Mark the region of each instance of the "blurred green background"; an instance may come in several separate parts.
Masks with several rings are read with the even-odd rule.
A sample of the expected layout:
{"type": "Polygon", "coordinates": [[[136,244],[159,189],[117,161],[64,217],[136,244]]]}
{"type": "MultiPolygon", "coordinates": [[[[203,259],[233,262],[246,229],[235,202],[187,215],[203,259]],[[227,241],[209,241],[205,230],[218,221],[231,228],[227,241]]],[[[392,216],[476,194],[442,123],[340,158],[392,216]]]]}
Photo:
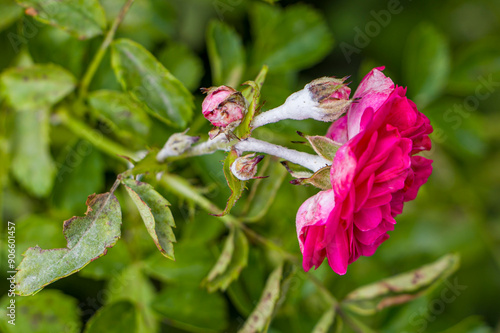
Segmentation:
{"type": "MultiPolygon", "coordinates": [[[[433,150],[424,156],[434,159],[434,172],[415,201],[407,204],[391,236],[371,258],[363,257],[350,266],[346,276],[337,276],[325,263],[314,273],[338,299],[359,286],[428,264],[448,253],[459,253],[462,265],[447,282],[466,286],[453,301],[437,308],[445,284],[413,301],[358,319],[376,332],[500,332],[500,2],[493,0],[466,1],[281,1],[271,5],[265,2],[237,0],[136,0],[117,32],[117,37],[132,39],[145,47],[194,94],[194,114],[189,134],[205,137],[210,127],[201,115],[202,87],[229,83],[239,89],[242,82],[254,79],[263,64],[269,65],[269,73],[262,91],[265,110],[283,103],[287,96],[318,76],[350,76],[352,90],[372,67],[382,66],[396,84],[409,87],[407,94],[434,125],[433,150]]],[[[153,184],[170,202],[177,226],[176,262],[170,262],[158,253],[133,205],[121,188],[117,193],[123,212],[122,240],[105,255],[76,274],[53,283],[35,296],[17,299],[17,327],[6,325],[5,311],[7,296],[2,299],[0,330],[7,332],[79,332],[91,317],[95,326],[87,332],[236,332],[257,303],[265,283],[276,262],[276,254],[251,241],[248,265],[227,292],[208,293],[198,286],[215,262],[227,232],[223,224],[188,200],[177,197],[160,184],[153,184]]],[[[55,164],[47,193],[38,193],[15,177],[12,162],[19,134],[14,112],[2,97],[0,120],[0,168],[2,235],[0,240],[2,263],[0,290],[6,292],[6,221],[16,222],[17,264],[26,248],[37,245],[43,248],[65,247],[61,223],[72,216],[84,214],[87,195],[108,191],[117,174],[126,170],[126,164],[90,143],[62,123],[54,114],[50,118],[50,155],[55,164]]],[[[32,63],[53,63],[67,69],[80,81],[104,36],[100,35],[82,41],[60,29],[34,20],[12,1],[0,0],[0,70],[32,63]]],[[[262,192],[276,187],[278,192],[269,199],[270,207],[249,198],[248,190],[231,213],[240,218],[255,217],[250,227],[294,254],[300,255],[295,232],[295,213],[302,202],[318,190],[289,184],[290,178],[276,161],[268,161],[273,177],[260,182],[262,192]]],[[[138,123],[117,123],[117,119],[108,119],[86,101],[81,108],[69,108],[72,115],[132,152],[161,146],[176,129],[150,118],[138,123]]],[[[320,293],[310,281],[298,275],[274,318],[268,332],[310,332],[326,308],[320,293]]],[[[176,162],[169,171],[186,178],[219,207],[223,207],[230,193],[222,172],[223,153],[176,162]]],[[[300,139],[294,131],[321,135],[327,131],[328,123],[286,121],[255,132],[256,137],[298,149],[291,141],[300,139]]],[[[121,90],[107,52],[88,90],[121,90]]],[[[125,1],[101,0],[109,26],[125,1]]],[[[329,331],[353,332],[349,325],[334,326],[329,331]]],[[[37,164],[37,154],[24,156],[25,163],[37,164]]]]}

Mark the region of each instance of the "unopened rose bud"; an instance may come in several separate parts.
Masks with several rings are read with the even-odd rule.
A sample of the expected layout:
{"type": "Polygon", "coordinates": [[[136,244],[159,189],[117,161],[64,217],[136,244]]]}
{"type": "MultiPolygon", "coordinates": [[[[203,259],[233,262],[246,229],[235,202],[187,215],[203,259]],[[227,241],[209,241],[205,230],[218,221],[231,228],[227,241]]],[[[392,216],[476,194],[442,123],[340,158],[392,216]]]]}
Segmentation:
{"type": "Polygon", "coordinates": [[[207,95],[202,104],[202,110],[204,117],[208,120],[215,126],[221,128],[226,128],[227,126],[236,127],[241,121],[246,113],[247,105],[246,101],[242,94],[235,89],[225,86],[202,89],[207,95]]]}
{"type": "Polygon", "coordinates": [[[353,101],[349,99],[350,89],[344,82],[346,78],[339,79],[328,77],[324,77],[314,80],[306,85],[303,89],[292,94],[287,98],[284,104],[276,108],[260,114],[255,117],[252,123],[253,129],[270,123],[274,123],[286,119],[300,120],[309,119],[313,119],[325,122],[331,122],[339,118],[346,111],[353,101]]]}
{"type": "Polygon", "coordinates": [[[249,154],[238,158],[231,164],[230,169],[234,176],[239,179],[244,181],[249,180],[255,178],[257,171],[257,164],[265,157],[262,155],[255,156],[255,154],[249,154]]]}
{"type": "Polygon", "coordinates": [[[312,94],[313,99],[321,104],[330,102],[338,100],[349,100],[351,89],[344,83],[347,78],[338,79],[333,77],[323,77],[314,80],[306,86],[312,94]]]}
{"type": "Polygon", "coordinates": [[[157,155],[157,160],[161,162],[167,158],[167,157],[179,155],[183,153],[188,149],[201,138],[199,137],[193,137],[185,134],[187,130],[181,133],[176,133],[170,136],[164,146],[157,155]]]}

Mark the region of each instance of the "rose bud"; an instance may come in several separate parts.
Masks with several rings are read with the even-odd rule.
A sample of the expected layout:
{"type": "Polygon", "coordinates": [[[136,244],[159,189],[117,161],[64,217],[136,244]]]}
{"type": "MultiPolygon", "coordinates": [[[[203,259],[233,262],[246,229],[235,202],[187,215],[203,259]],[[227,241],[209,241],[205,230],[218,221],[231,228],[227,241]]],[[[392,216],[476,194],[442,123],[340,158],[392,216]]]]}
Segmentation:
{"type": "Polygon", "coordinates": [[[245,99],[241,93],[231,87],[223,86],[218,87],[204,88],[201,91],[207,94],[207,95],[202,104],[202,110],[204,117],[208,120],[215,126],[223,129],[229,126],[233,128],[239,125],[245,114],[247,109],[247,104],[245,99]]]}
{"type": "Polygon", "coordinates": [[[306,85],[303,89],[292,94],[286,99],[285,103],[278,107],[260,114],[255,117],[252,123],[253,129],[270,123],[274,123],[286,119],[300,120],[309,119],[313,119],[325,122],[330,122],[335,120],[345,113],[354,100],[348,99],[351,91],[345,82],[346,78],[338,79],[330,77],[324,77],[314,80],[306,85]]]}
{"type": "Polygon", "coordinates": [[[244,181],[249,180],[255,178],[257,171],[257,164],[265,157],[262,155],[255,156],[255,154],[249,154],[238,158],[231,164],[230,169],[234,176],[239,179],[244,181]]]}

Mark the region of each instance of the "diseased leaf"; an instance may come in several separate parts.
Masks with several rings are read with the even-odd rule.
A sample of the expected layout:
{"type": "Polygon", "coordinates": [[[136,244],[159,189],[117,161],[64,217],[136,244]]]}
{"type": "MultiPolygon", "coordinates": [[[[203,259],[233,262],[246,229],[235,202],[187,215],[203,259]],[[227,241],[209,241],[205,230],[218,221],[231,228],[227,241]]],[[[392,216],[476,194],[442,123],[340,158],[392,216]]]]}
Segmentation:
{"type": "Polygon", "coordinates": [[[256,222],[260,220],[264,217],[276,198],[276,195],[287,174],[286,169],[274,159],[266,159],[268,167],[262,169],[263,171],[258,173],[262,176],[269,176],[268,178],[255,180],[250,193],[249,198],[247,201],[248,205],[243,219],[247,222],[256,222]]]}
{"type": "Polygon", "coordinates": [[[147,137],[151,125],[151,121],[140,104],[127,94],[121,92],[108,90],[99,90],[89,94],[88,100],[91,107],[97,114],[112,124],[116,131],[137,134],[142,137],[147,137]]]}
{"type": "Polygon", "coordinates": [[[0,75],[0,91],[6,98],[11,106],[17,110],[33,110],[43,108],[47,108],[58,102],[73,90],[75,86],[76,80],[71,73],[59,66],[50,64],[46,65],[36,65],[25,67],[9,68],[0,75]]]}
{"type": "Polygon", "coordinates": [[[240,36],[230,27],[224,23],[219,21],[212,21],[208,27],[206,36],[208,53],[211,67],[214,85],[226,85],[234,87],[239,84],[245,68],[245,51],[240,36]]]}
{"type": "Polygon", "coordinates": [[[61,332],[68,333],[77,333],[81,332],[80,311],[77,300],[73,297],[64,294],[58,290],[46,290],[33,297],[16,297],[16,298],[5,296],[0,303],[0,314],[4,320],[0,321],[0,330],[5,333],[22,333],[26,332],[47,333],[61,332]],[[12,319],[7,316],[11,300],[15,300],[15,309],[17,316],[14,326],[6,322],[12,319]]]}
{"type": "Polygon", "coordinates": [[[231,191],[231,194],[227,202],[226,206],[224,210],[221,214],[217,214],[216,216],[223,216],[228,214],[237,201],[241,196],[245,187],[245,181],[240,180],[234,176],[230,169],[231,164],[238,158],[237,152],[235,150],[231,150],[228,154],[224,162],[223,170],[227,182],[231,191]]]}
{"type": "Polygon", "coordinates": [[[270,322],[276,306],[281,294],[281,284],[283,272],[283,265],[279,265],[270,275],[257,305],[251,314],[247,319],[242,329],[237,332],[242,333],[246,333],[265,332],[270,322]]]}
{"type": "Polygon", "coordinates": [[[334,321],[336,312],[334,307],[331,307],[328,311],[324,313],[318,322],[313,329],[312,333],[327,333],[332,325],[334,321]]]}
{"type": "Polygon", "coordinates": [[[168,286],[161,292],[157,296],[152,305],[153,309],[159,314],[165,317],[172,325],[191,332],[207,332],[207,333],[224,331],[228,325],[228,315],[227,304],[223,296],[218,293],[209,293],[195,285],[183,285],[179,286],[168,286]]]}
{"type": "Polygon", "coordinates": [[[253,67],[258,69],[265,64],[274,72],[280,72],[303,69],[319,61],[330,51],[333,45],[333,38],[323,17],[310,6],[302,4],[289,6],[284,10],[268,5],[260,3],[255,3],[251,12],[252,29],[255,41],[251,56],[253,67]]]}
{"type": "Polygon", "coordinates": [[[56,172],[55,166],[50,152],[49,143],[49,128],[48,109],[42,109],[38,110],[27,110],[17,111],[15,115],[15,123],[14,146],[13,155],[11,165],[11,171],[14,176],[24,188],[37,197],[46,197],[52,189],[56,172]]]}
{"type": "Polygon", "coordinates": [[[241,230],[236,227],[232,227],[223,248],[218,260],[212,269],[204,282],[209,292],[213,292],[219,289],[225,291],[232,281],[236,280],[238,278],[241,271],[248,264],[248,255],[249,247],[247,238],[241,230]]]}
{"type": "Polygon", "coordinates": [[[433,263],[412,271],[394,276],[366,286],[361,287],[348,294],[342,304],[348,308],[360,314],[366,315],[373,314],[389,306],[405,303],[418,297],[437,286],[440,283],[458,269],[459,265],[459,256],[454,254],[450,254],[441,258],[437,261],[433,263]]]}
{"type": "Polygon", "coordinates": [[[405,60],[404,72],[409,89],[409,94],[414,97],[414,101],[420,108],[424,107],[434,100],[441,92],[446,84],[450,67],[450,59],[448,43],[446,39],[432,24],[424,22],[415,27],[408,37],[404,60],[405,60]]]}
{"type": "Polygon", "coordinates": [[[131,179],[124,179],[122,181],[128,193],[136,205],[150,235],[153,239],[157,247],[164,256],[175,261],[173,244],[176,239],[171,227],[175,227],[175,223],[169,207],[170,203],[162,196],[149,184],[131,179]]]}
{"type": "Polygon", "coordinates": [[[109,332],[132,333],[138,333],[138,311],[136,307],[132,302],[123,300],[125,301],[120,301],[106,305],[98,310],[88,322],[84,331],[84,333],[100,333],[109,332]]]}
{"type": "Polygon", "coordinates": [[[37,292],[45,286],[61,278],[77,272],[90,262],[106,254],[108,248],[113,246],[121,235],[120,229],[121,225],[121,212],[119,203],[115,196],[109,193],[90,195],[87,200],[88,208],[85,217],[74,217],[64,222],[63,232],[67,242],[67,248],[44,250],[37,246],[28,249],[24,254],[24,258],[17,269],[16,280],[16,292],[20,295],[31,295],[37,292]]]}
{"type": "Polygon", "coordinates": [[[141,102],[159,119],[169,124],[182,128],[186,127],[192,116],[194,105],[192,96],[180,81],[176,78],[148,51],[142,46],[137,43],[127,39],[117,39],[112,44],[112,65],[116,76],[123,88],[128,92],[137,100],[141,102]]]}
{"type": "Polygon", "coordinates": [[[44,23],[56,26],[71,33],[81,39],[87,39],[102,34],[106,26],[106,20],[104,11],[98,0],[83,0],[79,1],[69,0],[16,0],[19,4],[27,9],[27,14],[44,23]]]}

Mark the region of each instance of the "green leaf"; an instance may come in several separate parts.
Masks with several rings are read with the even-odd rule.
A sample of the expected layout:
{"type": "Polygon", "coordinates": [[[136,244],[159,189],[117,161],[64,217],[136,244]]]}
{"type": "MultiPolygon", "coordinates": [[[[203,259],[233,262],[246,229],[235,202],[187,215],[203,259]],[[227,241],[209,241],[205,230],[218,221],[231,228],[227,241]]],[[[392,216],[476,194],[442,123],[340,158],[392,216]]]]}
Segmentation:
{"type": "Polygon", "coordinates": [[[459,268],[459,255],[450,254],[441,258],[437,261],[433,263],[412,271],[394,276],[366,286],[361,287],[348,294],[342,304],[349,309],[357,313],[365,315],[373,314],[389,306],[405,303],[414,299],[434,288],[459,268]]]}
{"type": "Polygon", "coordinates": [[[129,266],[119,274],[115,274],[108,284],[109,296],[108,303],[113,303],[122,300],[127,300],[131,302],[137,307],[138,333],[143,333],[158,332],[159,324],[153,311],[150,306],[150,304],[156,295],[156,291],[151,281],[146,277],[142,271],[142,263],[137,263],[129,266]]]}
{"type": "Polygon", "coordinates": [[[281,265],[272,272],[267,281],[259,301],[254,310],[248,318],[243,327],[237,332],[241,333],[245,333],[266,332],[269,325],[276,306],[281,294],[281,284],[283,273],[283,265],[281,265]]]}
{"type": "Polygon", "coordinates": [[[334,307],[332,306],[328,311],[324,313],[318,322],[313,329],[312,333],[327,333],[333,324],[335,317],[336,312],[334,307]]]}
{"type": "Polygon", "coordinates": [[[23,13],[21,8],[14,1],[10,0],[0,0],[0,6],[2,9],[0,12],[0,31],[1,31],[8,27],[21,17],[23,13]]]}
{"type": "Polygon", "coordinates": [[[492,94],[496,90],[484,82],[498,82],[500,78],[500,63],[498,60],[498,54],[500,54],[500,39],[494,38],[483,38],[469,45],[462,50],[458,50],[456,54],[456,60],[453,65],[453,69],[450,74],[447,90],[463,96],[476,94],[478,86],[483,86],[480,91],[489,98],[488,93],[492,94]]]}
{"type": "Polygon", "coordinates": [[[28,9],[26,13],[44,23],[56,26],[71,33],[81,39],[87,39],[102,34],[106,26],[106,20],[104,11],[98,0],[85,0],[77,2],[73,0],[61,0],[57,1],[47,0],[17,0],[20,5],[28,9]]]}
{"type": "Polygon", "coordinates": [[[62,99],[74,89],[76,80],[71,73],[59,66],[49,64],[47,65],[35,65],[27,67],[17,68],[10,68],[2,73],[0,77],[0,90],[9,102],[11,106],[17,110],[24,110],[28,109],[33,110],[41,108],[47,108],[58,102],[62,99]]]}
{"type": "Polygon", "coordinates": [[[214,85],[226,85],[234,87],[239,84],[245,68],[245,51],[240,36],[230,27],[224,23],[219,21],[211,21],[207,30],[207,47],[212,73],[213,81],[214,85]]]}
{"type": "Polygon", "coordinates": [[[330,172],[331,168],[329,166],[321,169],[317,171],[311,176],[307,178],[300,178],[292,180],[290,183],[296,185],[308,185],[306,184],[312,185],[322,190],[328,190],[332,188],[332,185],[330,177],[330,172]]]}
{"type": "Polygon", "coordinates": [[[142,137],[146,137],[149,133],[149,130],[151,126],[151,121],[140,104],[127,94],[121,92],[108,90],[100,90],[89,93],[88,102],[92,109],[103,118],[112,124],[116,131],[124,131],[133,134],[137,134],[142,137]]]}
{"type": "Polygon", "coordinates": [[[155,58],[150,52],[140,45],[130,40],[124,39],[120,39],[112,42],[112,65],[116,76],[124,89],[130,93],[135,99],[143,103],[148,107],[152,114],[168,124],[174,125],[182,128],[186,127],[188,123],[191,119],[194,106],[193,101],[193,97],[180,81],[176,78],[159,62],[155,58]]]}
{"type": "Polygon", "coordinates": [[[230,169],[231,164],[238,158],[238,154],[235,150],[231,150],[228,154],[224,162],[223,170],[227,182],[231,191],[231,194],[227,202],[226,206],[224,210],[221,214],[217,214],[216,216],[223,216],[229,213],[237,201],[242,195],[243,191],[245,188],[245,181],[240,180],[234,176],[230,169]]]}
{"type": "Polygon", "coordinates": [[[303,135],[299,131],[299,134],[305,137],[315,152],[320,156],[326,159],[326,160],[333,161],[336,153],[340,146],[341,145],[330,139],[324,136],[315,136],[303,135]]]}
{"type": "Polygon", "coordinates": [[[191,332],[218,332],[226,329],[228,325],[228,320],[227,305],[223,296],[218,293],[210,293],[196,286],[189,285],[175,286],[167,286],[156,298],[152,305],[153,309],[163,316],[167,318],[172,325],[191,332]]]}
{"type": "Polygon", "coordinates": [[[173,43],[169,43],[167,47],[159,54],[158,59],[170,72],[184,84],[189,91],[198,90],[201,78],[202,79],[204,72],[203,62],[193,51],[183,44],[173,43]]]}
{"type": "Polygon", "coordinates": [[[404,65],[404,72],[409,89],[409,93],[413,98],[418,107],[423,108],[440,95],[446,83],[449,71],[450,64],[450,60],[448,44],[446,39],[442,34],[438,32],[434,26],[429,23],[422,23],[413,29],[408,38],[405,50],[404,65]]]}
{"type": "Polygon", "coordinates": [[[0,304],[0,314],[3,320],[0,323],[0,330],[5,333],[18,333],[22,332],[51,333],[58,332],[73,333],[77,333],[81,332],[80,312],[78,305],[77,299],[64,294],[58,290],[47,290],[42,292],[36,297],[17,297],[15,298],[4,296],[0,304]],[[12,319],[7,316],[11,300],[15,300],[15,312],[16,316],[15,325],[8,324],[7,321],[12,319]]]}
{"type": "Polygon", "coordinates": [[[24,260],[20,263],[16,277],[16,292],[20,295],[30,295],[36,293],[45,286],[61,278],[77,272],[90,262],[105,254],[108,248],[113,246],[120,236],[121,218],[120,206],[115,196],[109,193],[94,195],[88,196],[87,203],[88,209],[85,217],[74,217],[64,222],[63,232],[67,241],[67,248],[44,250],[37,246],[28,249],[24,254],[24,260]]]}
{"type": "Polygon", "coordinates": [[[56,172],[53,160],[50,154],[49,141],[49,122],[47,109],[42,109],[35,111],[29,110],[17,111],[15,115],[15,123],[14,146],[11,168],[12,173],[14,176],[24,188],[37,197],[46,197],[50,192],[53,185],[56,172]]]}
{"type": "Polygon", "coordinates": [[[279,163],[275,160],[270,158],[266,160],[268,167],[262,169],[263,171],[259,172],[261,176],[269,176],[268,178],[255,180],[250,193],[249,198],[247,201],[248,205],[243,219],[247,222],[256,222],[260,220],[264,217],[274,201],[277,197],[276,196],[279,189],[287,174],[286,169],[279,163]]]}
{"type": "Polygon", "coordinates": [[[75,144],[68,147],[67,152],[58,164],[59,168],[54,186],[52,198],[55,206],[70,212],[79,211],[83,211],[85,207],[84,203],[88,193],[97,193],[101,191],[104,185],[104,161],[99,151],[91,144],[87,141],[83,140],[78,140],[75,144]]]}
{"type": "Polygon", "coordinates": [[[238,278],[242,269],[247,266],[248,260],[248,255],[249,247],[247,238],[239,228],[232,227],[223,248],[218,260],[208,275],[204,282],[209,292],[213,292],[219,289],[225,291],[232,282],[238,278]]]}
{"type": "Polygon", "coordinates": [[[282,72],[292,70],[298,70],[306,68],[317,62],[327,55],[333,45],[333,38],[323,17],[310,6],[301,4],[289,6],[284,10],[261,3],[256,3],[251,12],[251,22],[255,41],[251,59],[254,67],[258,68],[265,64],[274,72],[282,72]]]}
{"type": "Polygon", "coordinates": [[[176,261],[167,260],[161,255],[156,253],[152,255],[146,260],[145,265],[146,272],[151,276],[159,280],[170,283],[185,284],[192,284],[198,286],[202,280],[209,272],[214,263],[214,258],[206,245],[197,243],[196,244],[184,243],[176,244],[176,261]]]}
{"type": "Polygon", "coordinates": [[[255,115],[259,109],[259,103],[261,94],[261,90],[265,80],[268,72],[268,67],[264,65],[254,81],[248,81],[243,84],[247,86],[242,93],[246,100],[250,100],[250,104],[244,118],[241,123],[237,128],[235,132],[239,138],[246,138],[250,136],[252,130],[251,123],[255,115]]]}
{"type": "Polygon", "coordinates": [[[123,242],[118,242],[113,248],[108,250],[105,256],[93,261],[86,266],[85,269],[79,272],[80,276],[97,280],[106,280],[115,277],[132,263],[132,259],[127,247],[127,243],[123,242]]]}
{"type": "Polygon", "coordinates": [[[173,244],[176,240],[172,228],[175,224],[172,214],[169,208],[170,204],[165,198],[155,191],[152,185],[131,179],[125,179],[121,181],[137,207],[149,233],[153,239],[157,247],[164,256],[175,261],[173,244]]]}
{"type": "Polygon", "coordinates": [[[120,301],[118,302],[109,304],[99,309],[91,319],[87,323],[84,333],[106,333],[110,332],[131,333],[138,333],[137,323],[138,325],[138,311],[135,305],[128,301],[120,301]]]}

